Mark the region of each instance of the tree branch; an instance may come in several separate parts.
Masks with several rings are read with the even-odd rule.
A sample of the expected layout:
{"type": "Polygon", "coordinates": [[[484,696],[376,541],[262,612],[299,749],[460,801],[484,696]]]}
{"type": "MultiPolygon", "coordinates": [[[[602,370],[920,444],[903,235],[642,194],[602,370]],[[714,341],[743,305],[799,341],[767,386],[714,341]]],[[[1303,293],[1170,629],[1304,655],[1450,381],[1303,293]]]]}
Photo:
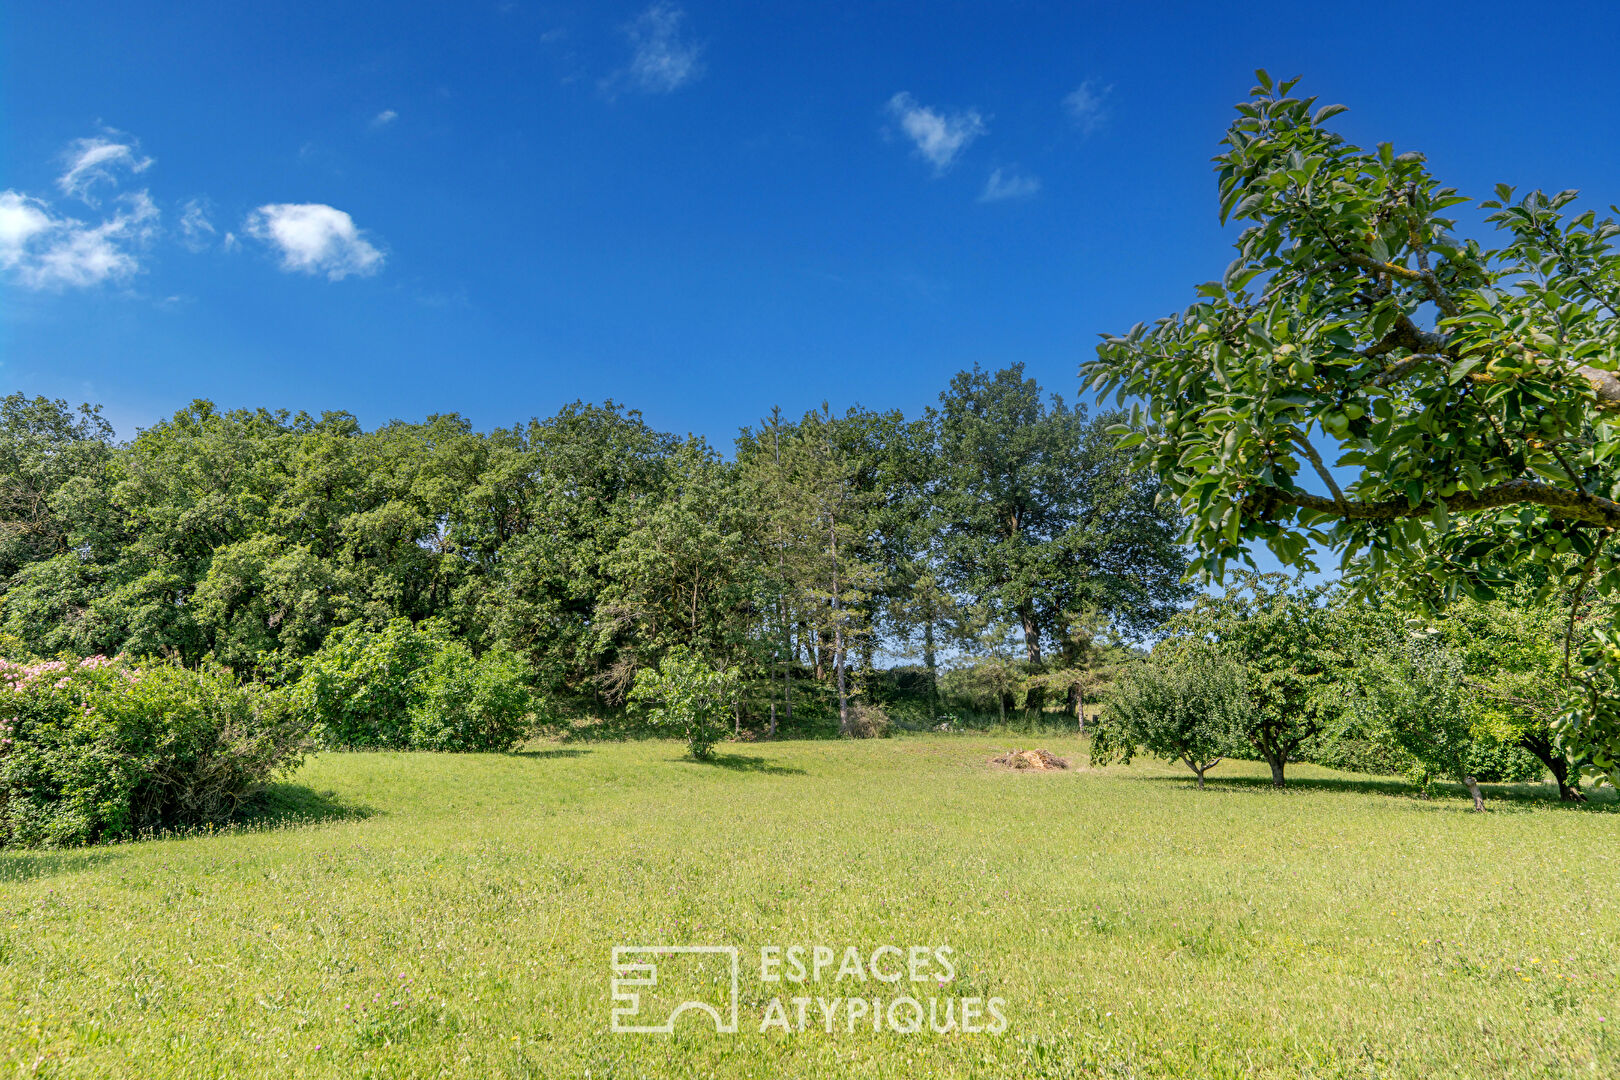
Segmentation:
{"type": "Polygon", "coordinates": [[[1431,353],[1422,353],[1405,358],[1386,369],[1373,379],[1373,384],[1380,387],[1387,387],[1400,381],[1419,367],[1428,362],[1449,363],[1449,357],[1431,353]]]}
{"type": "MultiPolygon", "coordinates": [[[[1439,499],[1451,513],[1467,513],[1523,503],[1546,507],[1557,516],[1611,528],[1620,527],[1620,503],[1586,493],[1527,479],[1516,479],[1472,493],[1463,492],[1439,499]]],[[[1303,492],[1267,488],[1245,498],[1241,511],[1249,516],[1262,517],[1274,506],[1292,506],[1352,521],[1385,521],[1426,516],[1432,511],[1435,500],[1426,500],[1413,507],[1405,497],[1372,502],[1347,500],[1341,504],[1332,499],[1303,492]]]]}
{"type": "Polygon", "coordinates": [[[1432,300],[1447,316],[1454,317],[1460,314],[1460,309],[1446,291],[1432,271],[1415,271],[1396,263],[1378,260],[1362,253],[1350,252],[1345,255],[1351,263],[1357,266],[1413,283],[1424,285],[1432,300]]]}
{"type": "Polygon", "coordinates": [[[1347,502],[1335,480],[1326,468],[1317,452],[1304,435],[1299,433],[1293,433],[1293,440],[1301,448],[1319,476],[1328,487],[1341,514],[1347,510],[1347,502]]]}

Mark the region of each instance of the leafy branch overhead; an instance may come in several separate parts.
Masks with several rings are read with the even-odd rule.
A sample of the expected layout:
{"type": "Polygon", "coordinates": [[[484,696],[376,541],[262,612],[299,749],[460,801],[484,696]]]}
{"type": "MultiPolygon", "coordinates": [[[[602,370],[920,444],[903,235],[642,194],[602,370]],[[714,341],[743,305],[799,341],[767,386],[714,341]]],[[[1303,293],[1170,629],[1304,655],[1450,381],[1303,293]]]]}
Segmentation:
{"type": "Polygon", "coordinates": [[[1123,436],[1158,473],[1189,519],[1188,537],[1199,549],[1193,568],[1215,574],[1261,541],[1285,564],[1311,569],[1313,547],[1336,548],[1365,587],[1394,589],[1432,606],[1466,595],[1484,601],[1532,569],[1550,592],[1565,577],[1607,592],[1620,582],[1620,563],[1603,542],[1620,523],[1620,355],[1620,257],[1612,245],[1620,224],[1577,205],[1577,192],[1517,194],[1504,185],[1482,207],[1494,232],[1488,241],[1462,237],[1453,211],[1470,200],[1435,179],[1421,153],[1359,148],[1325,126],[1344,106],[1322,105],[1262,73],[1215,157],[1222,219],[1244,223],[1235,258],[1220,280],[1204,283],[1186,311],[1105,339],[1081,376],[1094,389],[1135,400],[1141,425],[1123,436]]]}
{"type": "Polygon", "coordinates": [[[1615,377],[1620,261],[1610,245],[1620,225],[1572,208],[1576,193],[1515,195],[1505,186],[1485,205],[1499,233],[1499,248],[1458,237],[1448,211],[1468,200],[1433,179],[1421,154],[1357,148],[1323,125],[1343,108],[1292,96],[1293,80],[1276,86],[1263,75],[1216,157],[1223,219],[1248,222],[1224,278],[1198,287],[1199,300],[1184,312],[1105,340],[1082,374],[1093,387],[1144,400],[1154,429],[1134,435],[1194,520],[1192,530],[1210,570],[1241,553],[1243,540],[1262,539],[1286,562],[1304,564],[1312,541],[1367,553],[1374,573],[1421,549],[1429,580],[1444,591],[1492,584],[1485,557],[1498,544],[1588,553],[1601,533],[1620,524],[1613,455],[1620,442],[1620,380],[1615,377]]]}

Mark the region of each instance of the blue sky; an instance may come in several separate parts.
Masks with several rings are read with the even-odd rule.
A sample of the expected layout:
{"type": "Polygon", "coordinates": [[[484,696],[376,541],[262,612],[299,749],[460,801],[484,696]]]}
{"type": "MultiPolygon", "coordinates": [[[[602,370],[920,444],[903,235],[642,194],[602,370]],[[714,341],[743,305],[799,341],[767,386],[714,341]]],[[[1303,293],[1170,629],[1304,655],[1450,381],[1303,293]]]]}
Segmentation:
{"type": "Polygon", "coordinates": [[[667,3],[128,4],[13,0],[0,14],[0,388],[101,403],[124,436],[200,396],[231,406],[352,410],[367,424],[457,410],[485,428],[547,415],[572,398],[625,401],[664,429],[702,433],[721,445],[776,403],[794,413],[822,403],[920,410],[960,367],[1022,362],[1048,387],[1070,396],[1096,335],[1178,308],[1229,260],[1207,161],[1256,66],[1306,78],[1301,91],[1352,106],[1337,122],[1352,139],[1423,150],[1446,181],[1481,197],[1498,181],[1620,198],[1620,83],[1609,61],[1620,19],[1607,5],[1278,5],[667,3]]]}

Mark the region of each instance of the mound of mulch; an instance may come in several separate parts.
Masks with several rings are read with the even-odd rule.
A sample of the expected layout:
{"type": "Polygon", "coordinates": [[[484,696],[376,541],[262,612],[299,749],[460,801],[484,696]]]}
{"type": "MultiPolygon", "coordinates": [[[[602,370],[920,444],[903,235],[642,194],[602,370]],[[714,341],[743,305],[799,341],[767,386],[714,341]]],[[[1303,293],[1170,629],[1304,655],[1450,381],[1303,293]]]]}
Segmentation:
{"type": "Polygon", "coordinates": [[[990,764],[1017,770],[1051,771],[1070,769],[1070,763],[1065,759],[1058,757],[1043,749],[1031,749],[1029,750],[1010,750],[989,760],[990,764]]]}

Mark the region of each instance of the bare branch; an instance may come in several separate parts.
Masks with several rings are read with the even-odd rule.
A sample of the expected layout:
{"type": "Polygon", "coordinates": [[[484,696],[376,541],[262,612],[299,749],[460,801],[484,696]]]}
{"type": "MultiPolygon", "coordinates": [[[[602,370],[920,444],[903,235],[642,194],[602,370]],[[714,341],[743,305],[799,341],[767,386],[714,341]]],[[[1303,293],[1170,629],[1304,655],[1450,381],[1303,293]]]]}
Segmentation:
{"type": "Polygon", "coordinates": [[[1346,257],[1354,265],[1410,282],[1424,285],[1434,303],[1448,316],[1454,317],[1460,314],[1460,309],[1441,284],[1434,272],[1425,270],[1415,271],[1402,265],[1384,260],[1378,260],[1361,253],[1351,252],[1346,257]]]}

